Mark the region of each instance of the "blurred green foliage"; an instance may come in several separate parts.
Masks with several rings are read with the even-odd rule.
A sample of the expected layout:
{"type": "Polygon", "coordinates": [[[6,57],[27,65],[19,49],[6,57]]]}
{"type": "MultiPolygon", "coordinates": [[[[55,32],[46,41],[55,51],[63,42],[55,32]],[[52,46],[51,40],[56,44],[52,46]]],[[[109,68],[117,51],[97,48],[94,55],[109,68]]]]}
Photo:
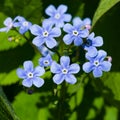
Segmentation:
{"type": "MultiPolygon", "coordinates": [[[[21,79],[20,81],[16,74],[16,69],[21,66],[25,60],[32,60],[36,66],[41,55],[36,52],[29,43],[26,42],[24,37],[20,35],[15,31],[11,31],[7,33],[0,33],[0,86],[0,120],[57,120],[119,120],[120,118],[120,69],[120,55],[119,53],[120,49],[119,44],[120,46],[119,34],[120,36],[120,0],[71,0],[45,0],[10,0],[1,0],[0,5],[0,27],[3,27],[3,22],[6,17],[11,17],[13,18],[18,15],[21,15],[34,24],[41,24],[42,19],[46,16],[44,11],[47,6],[51,4],[55,5],[56,7],[61,4],[64,4],[68,6],[68,13],[71,13],[73,17],[78,16],[82,18],[89,17],[93,20],[92,31],[94,31],[96,35],[101,35],[104,39],[104,44],[102,48],[108,52],[108,55],[112,56],[113,62],[112,71],[108,73],[104,73],[103,77],[99,79],[95,79],[90,75],[83,74],[78,76],[78,81],[75,85],[71,85],[63,83],[61,87],[60,85],[56,86],[52,81],[51,76],[52,76],[50,72],[46,72],[46,73],[43,77],[45,80],[45,85],[39,89],[35,88],[28,89],[21,87],[21,79]],[[14,36],[14,40],[10,42],[8,39],[14,36]],[[33,91],[33,94],[29,95],[29,91],[33,91]],[[7,99],[4,94],[5,92],[7,99]],[[4,91],[2,91],[2,87],[4,91]],[[10,101],[11,103],[7,102],[10,101]]],[[[58,60],[58,56],[54,56],[54,59],[58,60]]],[[[25,34],[29,37],[29,34],[25,34]]]]}

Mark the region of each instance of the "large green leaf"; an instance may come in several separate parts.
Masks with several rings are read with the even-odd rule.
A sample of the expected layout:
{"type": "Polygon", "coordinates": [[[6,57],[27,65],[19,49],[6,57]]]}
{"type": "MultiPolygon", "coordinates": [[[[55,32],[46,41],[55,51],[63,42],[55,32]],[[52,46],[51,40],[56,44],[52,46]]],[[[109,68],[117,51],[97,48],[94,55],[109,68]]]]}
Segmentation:
{"type": "Polygon", "coordinates": [[[31,95],[28,94],[24,92],[19,93],[15,98],[15,101],[13,103],[13,107],[16,112],[16,113],[20,118],[22,120],[32,120],[36,119],[37,120],[38,115],[38,111],[37,104],[39,101],[40,94],[39,93],[35,93],[31,95]]]}
{"type": "MultiPolygon", "coordinates": [[[[111,97],[112,95],[115,100],[119,100],[120,102],[120,85],[119,87],[120,83],[120,72],[111,72],[109,73],[107,75],[107,73],[101,78],[105,88],[108,88],[108,92],[112,93],[111,94],[111,97]]],[[[104,88],[103,91],[104,93],[104,88]]]]}
{"type": "Polygon", "coordinates": [[[1,87],[0,88],[0,120],[19,120],[19,119],[14,112],[12,108],[5,95],[1,87]]]}
{"type": "Polygon", "coordinates": [[[101,17],[115,5],[119,2],[120,2],[120,0],[101,0],[99,5],[94,15],[93,20],[92,27],[94,27],[97,21],[100,20],[101,17]]]}

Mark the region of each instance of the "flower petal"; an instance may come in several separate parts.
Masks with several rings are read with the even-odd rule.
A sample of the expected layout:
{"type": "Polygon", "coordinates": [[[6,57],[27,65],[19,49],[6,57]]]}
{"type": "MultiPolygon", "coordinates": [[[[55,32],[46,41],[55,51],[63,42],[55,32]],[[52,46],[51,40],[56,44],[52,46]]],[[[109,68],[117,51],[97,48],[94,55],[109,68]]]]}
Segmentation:
{"type": "Polygon", "coordinates": [[[9,26],[12,22],[12,18],[9,17],[5,19],[4,24],[5,26],[9,26]]]}
{"type": "Polygon", "coordinates": [[[32,61],[26,61],[23,63],[24,69],[25,71],[29,72],[33,71],[33,65],[32,61]]]}
{"type": "Polygon", "coordinates": [[[31,87],[32,85],[32,80],[30,79],[25,79],[22,81],[22,85],[26,87],[31,87]]]}
{"type": "Polygon", "coordinates": [[[54,83],[59,84],[61,84],[64,80],[64,75],[62,74],[57,74],[55,75],[54,75],[53,79],[54,83]]]}
{"type": "Polygon", "coordinates": [[[74,44],[75,46],[79,46],[82,45],[83,41],[81,37],[76,37],[75,41],[74,39],[74,44]]]}
{"type": "Polygon", "coordinates": [[[44,84],[44,80],[42,78],[36,77],[33,79],[33,84],[37,87],[39,88],[40,87],[44,84]]]}
{"type": "Polygon", "coordinates": [[[64,25],[63,30],[68,33],[71,33],[73,29],[73,26],[70,24],[68,23],[64,25]]]}
{"type": "Polygon", "coordinates": [[[91,62],[88,62],[84,63],[82,67],[85,72],[88,73],[92,71],[93,69],[93,64],[89,63],[91,62]]]}
{"type": "Polygon", "coordinates": [[[45,42],[47,47],[49,48],[53,48],[53,47],[57,46],[57,43],[55,39],[51,38],[47,38],[45,42]]]}
{"type": "Polygon", "coordinates": [[[107,61],[103,61],[101,65],[101,68],[102,70],[107,72],[110,71],[112,64],[111,63],[107,61]]]}
{"type": "Polygon", "coordinates": [[[97,54],[98,53],[96,48],[92,46],[90,46],[89,48],[88,46],[87,52],[88,50],[87,54],[91,57],[95,57],[97,54]]]}
{"type": "Polygon", "coordinates": [[[64,21],[60,20],[62,21],[58,20],[56,21],[55,22],[55,26],[60,28],[64,26],[64,21]]]}
{"type": "Polygon", "coordinates": [[[32,25],[30,28],[31,33],[34,35],[39,36],[37,35],[42,35],[42,28],[38,25],[32,25]]]}
{"type": "Polygon", "coordinates": [[[66,5],[59,5],[57,9],[58,13],[62,14],[66,12],[68,8],[66,5]]]}
{"type": "Polygon", "coordinates": [[[90,33],[87,39],[93,40],[95,35],[93,31],[91,34],[90,33]]]}
{"type": "Polygon", "coordinates": [[[59,37],[61,35],[61,31],[60,28],[55,27],[51,30],[50,35],[50,36],[55,37],[59,37]]]}
{"type": "Polygon", "coordinates": [[[84,24],[86,24],[90,25],[91,23],[91,19],[90,18],[86,18],[83,20],[84,24]]]}
{"type": "Polygon", "coordinates": [[[68,74],[65,76],[65,81],[71,84],[75,84],[77,81],[77,80],[74,75],[68,74]]]}
{"type": "Polygon", "coordinates": [[[56,8],[52,5],[50,5],[46,8],[45,13],[50,16],[54,15],[55,11],[56,13],[56,8]]]}
{"type": "Polygon", "coordinates": [[[63,68],[68,68],[70,63],[70,58],[67,56],[62,56],[60,59],[60,63],[63,68]]]}
{"type": "Polygon", "coordinates": [[[93,46],[97,46],[95,47],[99,46],[98,47],[103,45],[103,38],[99,36],[98,36],[94,38],[92,42],[93,42],[93,46]]]}
{"type": "Polygon", "coordinates": [[[61,66],[55,62],[52,62],[52,64],[50,70],[52,73],[60,73],[61,71],[61,66]]]}
{"type": "Polygon", "coordinates": [[[102,75],[102,70],[96,67],[93,71],[93,74],[95,78],[103,76],[102,75]]]}
{"type": "Polygon", "coordinates": [[[107,53],[103,50],[99,50],[98,53],[97,57],[95,58],[101,60],[102,61],[107,55],[107,53]]]}
{"type": "Polygon", "coordinates": [[[44,39],[42,39],[42,38],[38,36],[34,38],[32,42],[33,44],[39,47],[44,44],[44,39]]]}
{"type": "Polygon", "coordinates": [[[64,36],[63,39],[63,40],[66,45],[70,45],[72,43],[73,39],[70,34],[68,34],[64,36]]]}
{"type": "Polygon", "coordinates": [[[27,77],[25,71],[23,69],[19,68],[17,70],[17,74],[19,78],[21,78],[25,79],[27,77]]]}
{"type": "Polygon", "coordinates": [[[80,26],[78,25],[82,24],[83,21],[82,21],[80,17],[75,17],[73,20],[73,25],[76,26],[80,26]]]}
{"type": "Polygon", "coordinates": [[[65,22],[69,22],[70,21],[72,17],[71,14],[65,14],[61,17],[63,18],[65,22]]]}
{"type": "Polygon", "coordinates": [[[80,66],[78,64],[74,63],[75,64],[71,64],[69,70],[70,75],[72,72],[74,74],[79,72],[80,70],[80,66]]]}
{"type": "Polygon", "coordinates": [[[42,76],[45,72],[44,68],[39,66],[38,65],[35,69],[34,74],[36,76],[42,76]]]}
{"type": "Polygon", "coordinates": [[[6,27],[2,28],[0,28],[0,32],[8,32],[10,30],[6,27]]]}
{"type": "Polygon", "coordinates": [[[81,30],[80,33],[80,37],[85,38],[89,35],[89,33],[88,29],[83,29],[85,30],[81,30]]]}

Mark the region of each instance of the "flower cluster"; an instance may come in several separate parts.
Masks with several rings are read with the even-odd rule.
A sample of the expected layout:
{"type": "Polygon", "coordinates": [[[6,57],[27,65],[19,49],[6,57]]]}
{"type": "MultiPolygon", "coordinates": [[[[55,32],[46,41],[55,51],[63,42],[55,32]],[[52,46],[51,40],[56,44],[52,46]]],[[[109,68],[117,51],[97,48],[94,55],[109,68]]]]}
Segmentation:
{"type": "MultiPolygon", "coordinates": [[[[46,67],[47,68],[54,74],[53,77],[53,82],[57,84],[61,84],[64,80],[65,81],[71,84],[75,84],[77,81],[77,79],[74,74],[79,74],[80,69],[80,65],[82,66],[82,70],[86,73],[94,72],[92,73],[95,78],[103,76],[102,75],[104,70],[106,72],[110,71],[111,67],[111,61],[106,58],[108,58],[107,53],[103,50],[98,50],[97,47],[101,47],[103,44],[103,38],[100,36],[95,36],[95,33],[93,32],[90,33],[91,27],[91,20],[88,18],[83,19],[83,20],[79,17],[72,18],[71,14],[66,13],[67,9],[68,9],[66,5],[59,5],[57,9],[52,5],[49,5],[45,11],[45,13],[50,17],[42,21],[42,26],[36,25],[38,24],[33,24],[25,19],[24,17],[18,16],[13,20],[9,17],[4,22],[5,27],[0,29],[0,32],[7,32],[11,29],[18,28],[16,29],[20,34],[24,34],[25,33],[29,30],[29,31],[34,37],[32,41],[32,44],[36,46],[36,47],[41,53],[42,57],[38,60],[38,64],[40,64],[35,68],[34,69],[32,61],[26,61],[23,63],[24,69],[18,68],[17,73],[18,77],[23,79],[23,83],[22,81],[23,86],[27,87],[31,87],[33,85],[37,87],[41,87],[44,83],[44,80],[39,76],[41,76],[46,73],[45,72],[46,67]],[[59,59],[58,61],[54,60],[52,57],[54,54],[59,53],[58,49],[60,49],[60,51],[64,51],[65,47],[67,47],[67,45],[69,50],[73,45],[76,49],[77,48],[81,47],[85,52],[85,57],[87,61],[82,65],[77,64],[81,61],[77,58],[74,59],[76,63],[71,63],[72,59],[69,53],[69,52],[66,54],[63,52],[58,55],[59,59]],[[56,63],[60,60],[60,64],[56,63]],[[63,32],[64,34],[61,33],[63,32]]],[[[72,57],[76,57],[77,56],[72,56],[72,57]]],[[[81,51],[76,51],[79,52],[81,51]]]]}

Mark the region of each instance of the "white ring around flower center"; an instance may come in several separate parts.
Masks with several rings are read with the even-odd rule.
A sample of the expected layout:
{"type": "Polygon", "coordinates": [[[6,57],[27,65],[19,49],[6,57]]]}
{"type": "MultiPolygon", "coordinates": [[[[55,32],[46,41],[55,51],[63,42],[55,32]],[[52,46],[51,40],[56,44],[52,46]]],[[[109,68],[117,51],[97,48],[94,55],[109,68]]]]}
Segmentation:
{"type": "Polygon", "coordinates": [[[95,66],[99,66],[99,61],[97,60],[95,60],[94,63],[95,66]]]}
{"type": "Polygon", "coordinates": [[[26,21],[22,23],[24,27],[25,26],[28,26],[28,22],[26,21]]]}
{"type": "Polygon", "coordinates": [[[69,73],[68,72],[68,70],[64,68],[63,70],[62,68],[62,73],[65,74],[69,73]]]}
{"type": "Polygon", "coordinates": [[[55,14],[54,18],[59,19],[60,18],[60,14],[58,13],[56,14],[55,14]]]}
{"type": "Polygon", "coordinates": [[[74,30],[73,33],[74,36],[78,36],[78,31],[76,30],[74,30]]]}
{"type": "Polygon", "coordinates": [[[48,37],[49,33],[46,31],[44,31],[43,34],[44,37],[48,37]]]}
{"type": "Polygon", "coordinates": [[[27,74],[28,78],[33,78],[33,74],[34,73],[30,72],[27,74]]]}

